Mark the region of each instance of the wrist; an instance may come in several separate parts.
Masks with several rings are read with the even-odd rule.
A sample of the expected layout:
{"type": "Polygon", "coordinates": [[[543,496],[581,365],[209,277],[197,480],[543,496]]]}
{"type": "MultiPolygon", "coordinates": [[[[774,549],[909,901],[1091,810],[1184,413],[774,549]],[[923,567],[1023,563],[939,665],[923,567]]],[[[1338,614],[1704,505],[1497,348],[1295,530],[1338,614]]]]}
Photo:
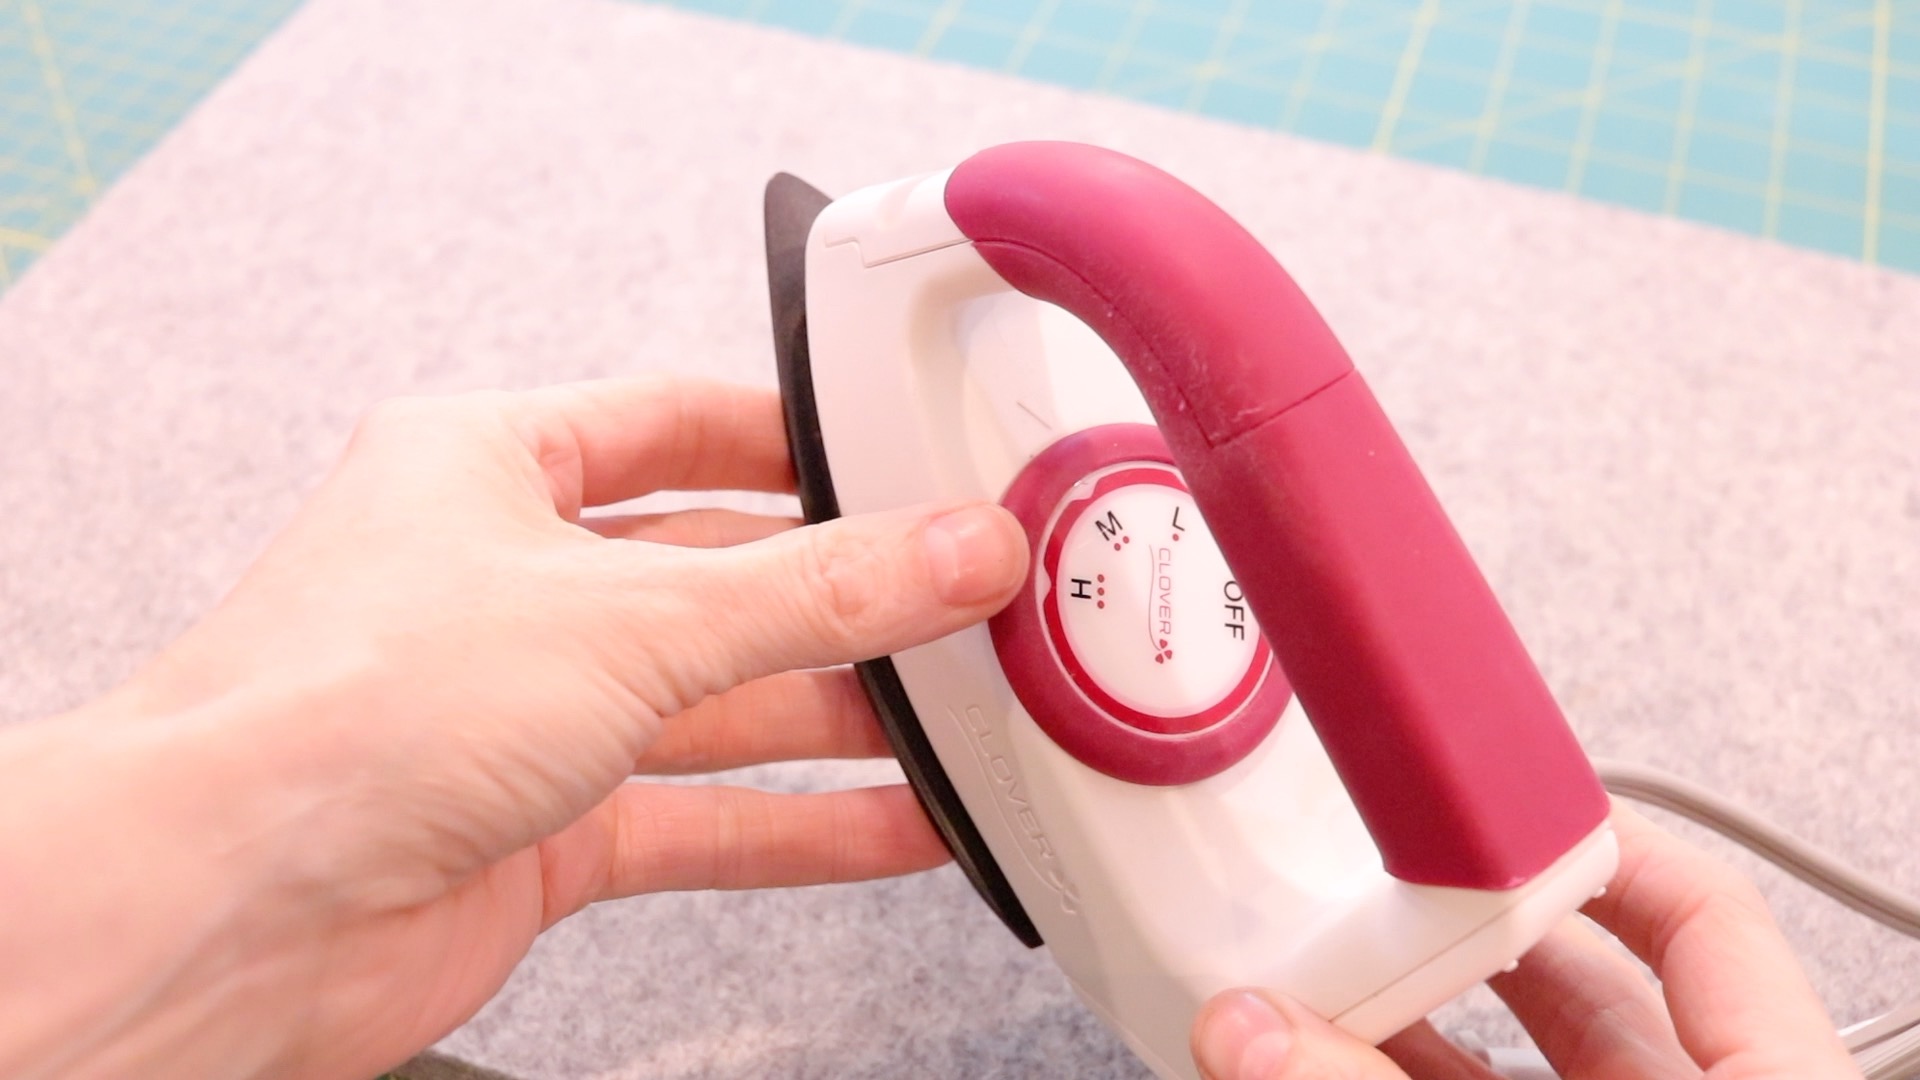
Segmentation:
{"type": "Polygon", "coordinates": [[[258,781],[245,774],[244,751],[222,737],[228,722],[207,706],[164,713],[142,708],[137,695],[122,692],[73,713],[0,734],[0,887],[9,908],[0,937],[0,1075],[220,1075],[272,1057],[263,1026],[245,1024],[243,1002],[289,952],[281,948],[298,913],[260,901],[271,892],[272,873],[258,781]]]}

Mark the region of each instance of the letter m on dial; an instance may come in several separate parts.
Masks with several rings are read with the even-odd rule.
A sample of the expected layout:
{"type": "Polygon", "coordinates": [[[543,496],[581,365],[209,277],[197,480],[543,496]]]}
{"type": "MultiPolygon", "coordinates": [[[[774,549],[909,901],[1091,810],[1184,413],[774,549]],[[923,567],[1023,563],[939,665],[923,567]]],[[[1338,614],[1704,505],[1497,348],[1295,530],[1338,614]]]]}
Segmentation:
{"type": "Polygon", "coordinates": [[[1096,519],[1094,525],[1104,540],[1110,541],[1123,531],[1123,526],[1113,511],[1109,511],[1103,519],[1096,519]]]}

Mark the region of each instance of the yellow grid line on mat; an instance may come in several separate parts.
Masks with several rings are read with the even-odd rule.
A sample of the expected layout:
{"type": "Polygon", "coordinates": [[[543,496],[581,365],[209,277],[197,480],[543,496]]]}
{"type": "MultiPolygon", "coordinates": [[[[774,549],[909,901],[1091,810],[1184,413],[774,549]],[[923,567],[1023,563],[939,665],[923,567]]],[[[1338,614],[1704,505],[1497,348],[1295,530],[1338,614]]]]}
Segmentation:
{"type": "Polygon", "coordinates": [[[1885,142],[1889,39],[1891,35],[1891,5],[1889,0],[1877,0],[1873,11],[1874,41],[1872,57],[1866,180],[1863,213],[1862,259],[1870,264],[1877,262],[1882,208],[1883,179],[1885,167],[1885,142]]]}
{"type": "Polygon", "coordinates": [[[1479,117],[1468,167],[1473,173],[1483,171],[1493,138],[1499,127],[1501,111],[1512,79],[1512,75],[1530,8],[1530,0],[1515,0],[1503,31],[1499,53],[1490,79],[1485,102],[1479,117]]]}
{"type": "Polygon", "coordinates": [[[1153,0],[1134,0],[1128,12],[1126,23],[1116,43],[1106,58],[1094,86],[1108,90],[1132,54],[1142,27],[1148,14],[1154,6],[1153,0]]]}
{"type": "Polygon", "coordinates": [[[50,96],[54,114],[59,125],[69,158],[75,170],[75,185],[80,195],[90,198],[99,192],[99,187],[88,160],[86,145],[80,134],[74,109],[37,0],[19,0],[19,7],[31,46],[40,64],[43,82],[50,96]]]}
{"type": "MultiPolygon", "coordinates": [[[[1545,93],[1529,103],[1506,114],[1506,120],[1534,118],[1567,106],[1579,104],[1596,111],[1610,92],[1647,88],[1672,77],[1689,75],[1690,60],[1648,64],[1614,79],[1601,72],[1601,83],[1590,82],[1586,88],[1545,93]]],[[[1398,149],[1455,135],[1472,134],[1476,129],[1476,119],[1461,119],[1435,126],[1396,145],[1398,149]]],[[[1743,38],[1739,43],[1729,44],[1728,51],[1711,58],[1719,63],[1746,58],[1772,45],[1772,38],[1743,38]]],[[[1599,70],[1603,64],[1610,65],[1614,57],[1611,37],[1603,37],[1601,49],[1596,50],[1593,70],[1599,70]]],[[[1618,8],[1618,0],[1612,0],[1607,7],[1610,11],[1618,8]]]]}
{"type": "Polygon", "coordinates": [[[1002,67],[1005,72],[1017,72],[1030,56],[1034,47],[1045,35],[1046,28],[1060,5],[1060,0],[1044,0],[1037,7],[1032,15],[1021,28],[1019,34],[1002,67]]]}
{"type": "Polygon", "coordinates": [[[1665,189],[1663,197],[1663,211],[1670,215],[1677,211],[1687,171],[1691,135],[1703,77],[1707,66],[1706,50],[1710,27],[1712,0],[1698,0],[1692,25],[1688,59],[1685,64],[1682,98],[1676,119],[1672,145],[1668,158],[1665,189]]]}
{"type": "Polygon", "coordinates": [[[1801,0],[1788,0],[1786,5],[1784,31],[1781,41],[1781,76],[1776,88],[1774,124],[1769,147],[1769,162],[1764,198],[1762,236],[1777,237],[1780,210],[1784,200],[1785,161],[1790,144],[1791,103],[1801,45],[1801,0]]]}
{"type": "Polygon", "coordinates": [[[1589,69],[1587,84],[1576,98],[1582,105],[1581,121],[1569,157],[1568,169],[1564,186],[1566,190],[1577,191],[1581,188],[1587,164],[1593,148],[1593,140],[1601,105],[1604,100],[1615,40],[1622,17],[1622,0],[1608,0],[1603,15],[1600,33],[1589,69]]]}
{"type": "Polygon", "coordinates": [[[1222,19],[1207,57],[1196,70],[1191,88],[1185,101],[1187,110],[1196,110],[1205,99],[1207,93],[1215,81],[1228,70],[1224,61],[1226,51],[1241,31],[1251,0],[1236,0],[1222,19]]]}
{"type": "Polygon", "coordinates": [[[1439,0],[1422,0],[1421,6],[1414,15],[1408,40],[1397,65],[1393,82],[1372,140],[1372,149],[1383,152],[1392,145],[1394,130],[1405,107],[1414,77],[1418,70],[1427,39],[1439,14],[1439,0]]]}
{"type": "Polygon", "coordinates": [[[964,0],[947,0],[934,14],[927,27],[916,44],[914,51],[916,55],[924,56],[929,55],[954,21],[964,4],[964,0]]]}
{"type": "Polygon", "coordinates": [[[1305,42],[1306,56],[1299,71],[1289,86],[1279,125],[1283,130],[1292,130],[1298,122],[1299,115],[1311,90],[1320,60],[1335,39],[1333,31],[1346,4],[1346,0],[1330,0],[1322,10],[1314,32],[1305,42]]]}
{"type": "Polygon", "coordinates": [[[52,242],[51,238],[0,226],[0,244],[7,244],[35,251],[44,251],[52,242]]]}

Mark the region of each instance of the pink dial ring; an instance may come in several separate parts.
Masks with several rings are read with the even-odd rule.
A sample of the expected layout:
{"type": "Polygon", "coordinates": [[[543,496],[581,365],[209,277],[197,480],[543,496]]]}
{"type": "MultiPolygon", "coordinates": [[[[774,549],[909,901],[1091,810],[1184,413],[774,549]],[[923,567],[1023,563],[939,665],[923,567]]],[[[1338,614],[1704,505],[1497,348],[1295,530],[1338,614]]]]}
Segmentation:
{"type": "Polygon", "coordinates": [[[1219,773],[1245,757],[1273,730],[1292,693],[1264,638],[1256,638],[1246,670],[1218,700],[1198,702],[1195,711],[1175,716],[1122,702],[1074,650],[1063,618],[1060,567],[1068,532],[1093,505],[1111,492],[1141,485],[1159,485],[1186,494],[1163,439],[1152,426],[1127,424],[1098,427],[1063,438],[1034,459],[1012,483],[1003,501],[1025,527],[1036,569],[1014,602],[989,624],[1000,663],[1024,708],[1057,745],[1084,764],[1122,780],[1149,785],[1186,784],[1219,773]],[[1090,476],[1102,473],[1090,492],[1074,497],[1074,489],[1090,476]]]}

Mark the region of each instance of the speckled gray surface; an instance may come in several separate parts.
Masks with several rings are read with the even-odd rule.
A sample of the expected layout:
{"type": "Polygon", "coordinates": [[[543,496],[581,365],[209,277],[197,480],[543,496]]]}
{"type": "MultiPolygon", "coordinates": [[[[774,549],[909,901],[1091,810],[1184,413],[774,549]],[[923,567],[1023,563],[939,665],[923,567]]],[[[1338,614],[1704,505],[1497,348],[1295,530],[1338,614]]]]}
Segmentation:
{"type": "MultiPolygon", "coordinates": [[[[1056,89],[647,8],[588,0],[313,0],[0,302],[0,719],[40,715],[77,702],[122,676],[214,601],[314,482],[362,408],[380,396],[664,368],[770,381],[757,212],[764,177],[787,168],[831,190],[943,166],[996,140],[1042,135],[1099,141],[1152,158],[1214,195],[1278,252],[1324,309],[1408,437],[1592,750],[1678,770],[1758,807],[1879,876],[1920,891],[1920,344],[1920,281],[1723,233],[1056,89]]],[[[1039,957],[1019,950],[950,869],[902,882],[761,894],[651,897],[597,908],[549,933],[500,998],[442,1048],[525,1077],[1141,1076],[1039,957]]],[[[1757,873],[1837,1016],[1852,1020],[1920,994],[1920,952],[1769,871],[1757,873]]],[[[797,788],[869,777],[886,765],[760,769],[755,780],[797,788]]],[[[1444,1019],[1498,1036],[1500,1024],[1481,996],[1444,1019]]]]}

